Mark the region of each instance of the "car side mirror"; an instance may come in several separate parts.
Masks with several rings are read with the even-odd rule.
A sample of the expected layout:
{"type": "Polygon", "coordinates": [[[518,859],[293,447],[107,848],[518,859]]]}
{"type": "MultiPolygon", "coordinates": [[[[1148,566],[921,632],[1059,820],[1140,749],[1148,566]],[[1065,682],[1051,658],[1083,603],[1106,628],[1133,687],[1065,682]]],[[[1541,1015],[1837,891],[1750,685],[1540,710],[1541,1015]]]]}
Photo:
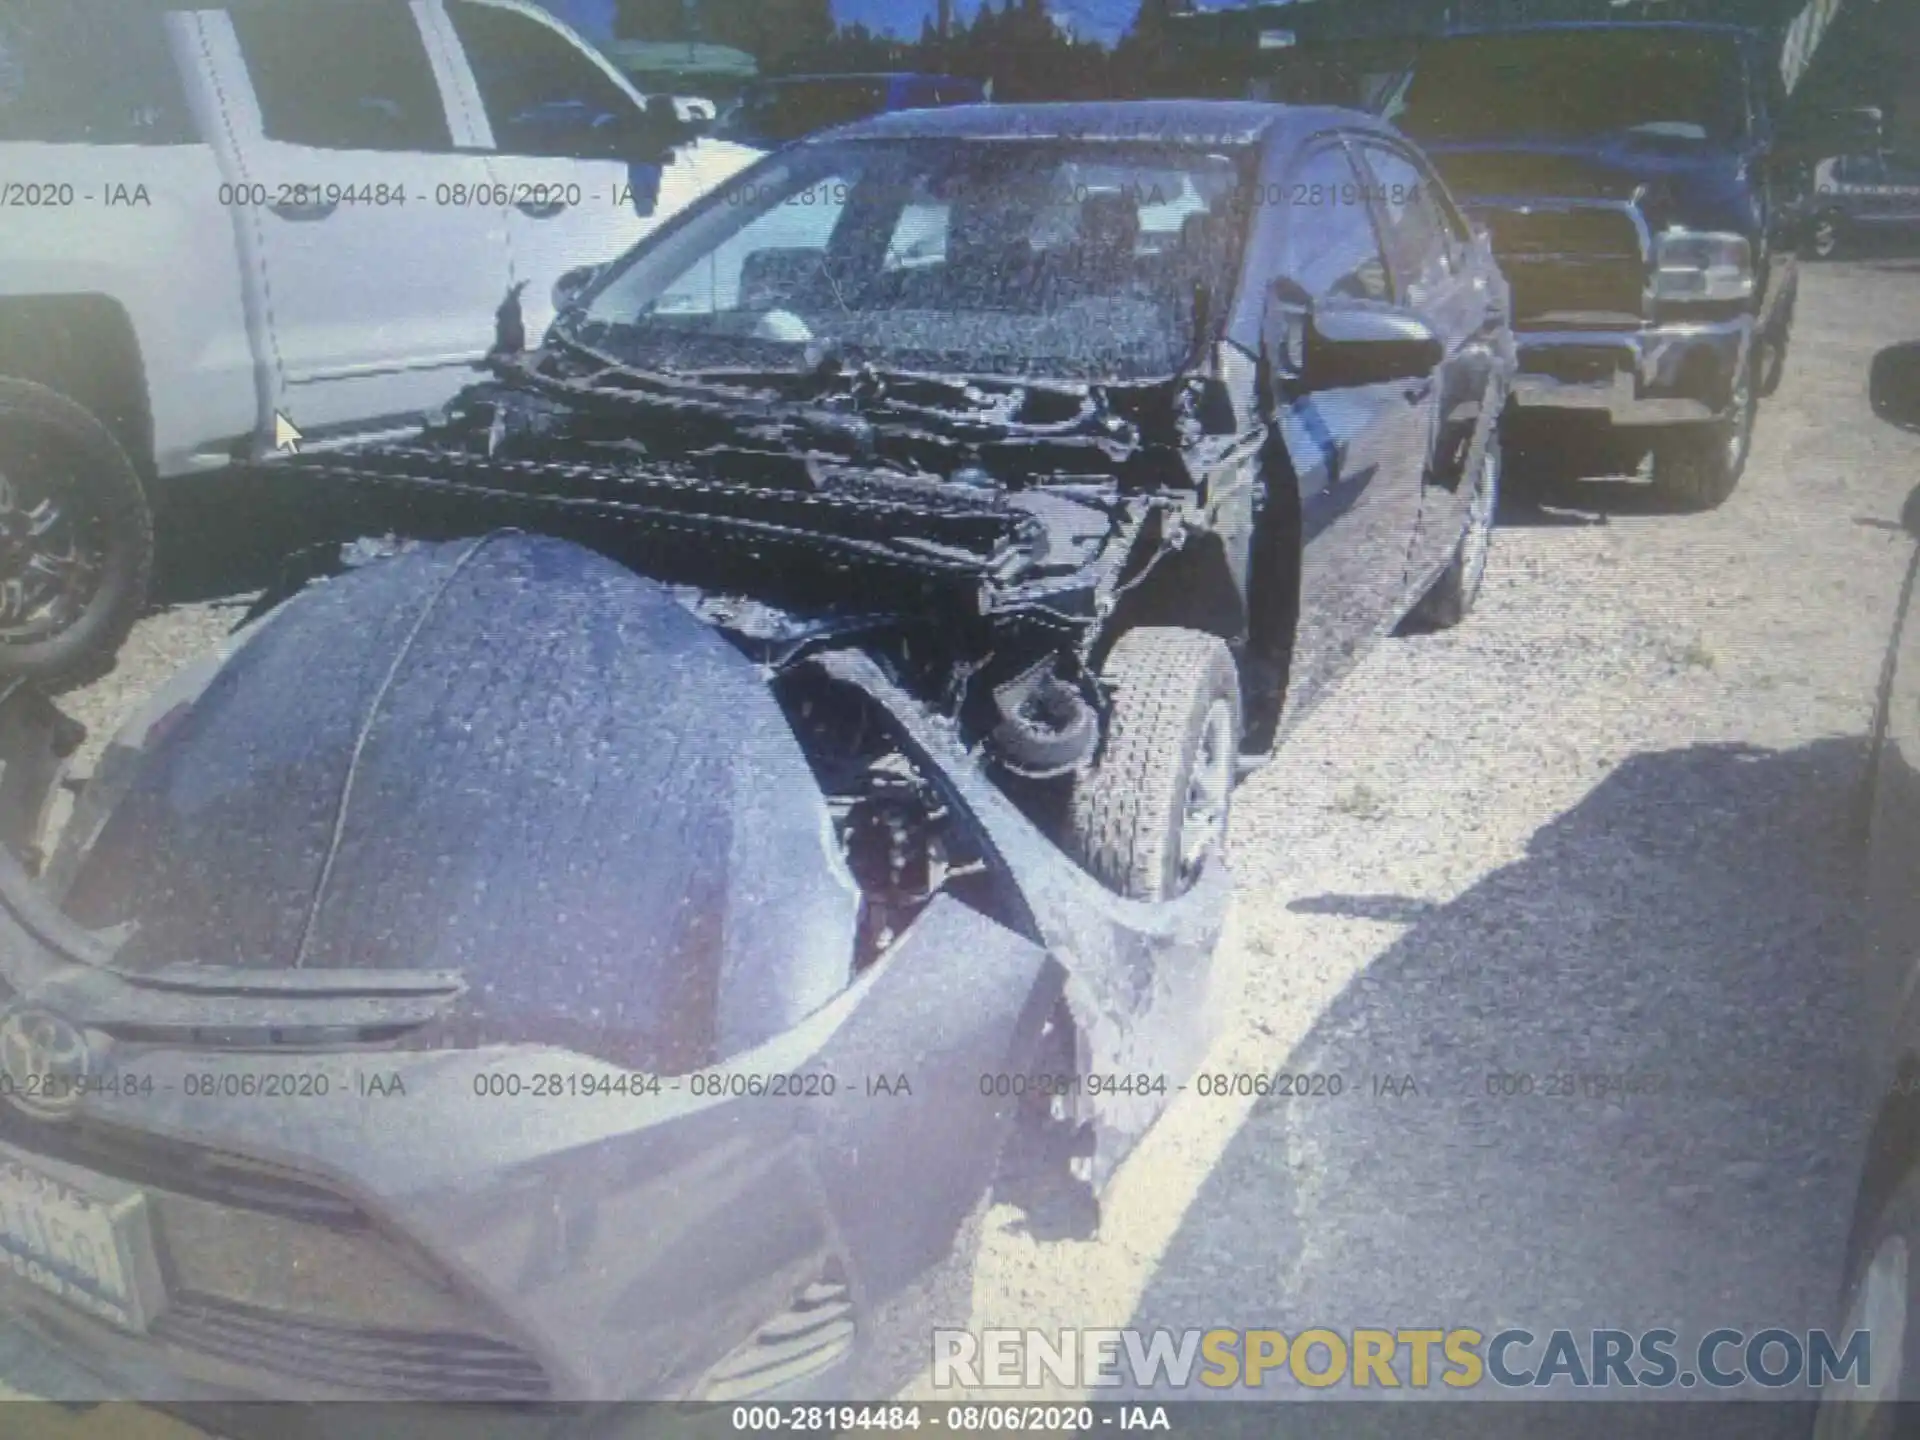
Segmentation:
{"type": "Polygon", "coordinates": [[[584,265],[565,271],[554,283],[551,295],[556,312],[564,312],[573,308],[579,302],[580,298],[599,276],[604,267],[599,265],[584,265]]]}
{"type": "Polygon", "coordinates": [[[695,139],[701,130],[701,123],[689,117],[683,117],[671,96],[657,94],[646,97],[640,125],[642,152],[629,158],[660,163],[668,159],[672,150],[695,139]]]}
{"type": "Polygon", "coordinates": [[[1343,388],[1413,379],[1428,375],[1444,360],[1444,345],[1432,327],[1415,314],[1396,307],[1365,302],[1317,304],[1307,318],[1302,379],[1311,390],[1343,388]]]}
{"type": "Polygon", "coordinates": [[[1883,349],[1874,356],[1870,369],[1869,393],[1872,409],[1880,418],[1907,430],[1920,431],[1920,342],[1908,342],[1883,349]]]}

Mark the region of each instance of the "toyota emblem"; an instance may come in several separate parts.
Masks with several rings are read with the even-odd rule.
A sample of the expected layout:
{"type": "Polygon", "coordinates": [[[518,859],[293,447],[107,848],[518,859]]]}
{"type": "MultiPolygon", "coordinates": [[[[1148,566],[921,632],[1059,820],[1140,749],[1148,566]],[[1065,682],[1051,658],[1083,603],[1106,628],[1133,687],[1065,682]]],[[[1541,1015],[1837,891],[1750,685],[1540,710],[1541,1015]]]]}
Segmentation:
{"type": "Polygon", "coordinates": [[[84,1034],[73,1022],[40,1006],[17,1006],[0,1017],[0,1098],[31,1117],[44,1120],[66,1119],[79,1107],[94,1071],[94,1058],[84,1034]]]}

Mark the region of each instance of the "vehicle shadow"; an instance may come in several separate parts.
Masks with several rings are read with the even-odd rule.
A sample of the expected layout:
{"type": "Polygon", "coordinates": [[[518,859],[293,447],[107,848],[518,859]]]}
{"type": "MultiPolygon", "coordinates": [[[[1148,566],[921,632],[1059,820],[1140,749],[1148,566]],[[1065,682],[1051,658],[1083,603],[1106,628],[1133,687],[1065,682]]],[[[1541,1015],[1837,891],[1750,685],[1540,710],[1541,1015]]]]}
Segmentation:
{"type": "MultiPolygon", "coordinates": [[[[1634,756],[1530,841],[1526,854],[1444,905],[1380,894],[1302,896],[1291,911],[1404,923],[1405,933],[1331,1002],[1275,1074],[1344,1077],[1339,1095],[1260,1099],[1197,1192],[1128,1323],[1142,1330],[1398,1327],[1572,1329],[1585,1353],[1591,1328],[1676,1329],[1683,1362],[1707,1329],[1830,1325],[1865,1124],[1861,954],[1854,904],[1860,861],[1845,820],[1865,756],[1862,741],[1827,740],[1783,753],[1717,744],[1634,756]]],[[[1597,1435],[1644,1434],[1643,1413],[1558,1405],[1550,1425],[1530,1406],[1427,1409],[1413,1435],[1576,1434],[1570,1417],[1587,1412],[1597,1435]]],[[[1296,1406],[1258,1407],[1265,1436],[1311,1423],[1296,1406]]],[[[1266,1397],[1300,1399],[1311,1393],[1277,1371],[1266,1376],[1266,1397]]],[[[1538,1345],[1515,1352],[1524,1371],[1541,1361],[1538,1345]]],[[[1471,1393],[1523,1398],[1484,1382],[1471,1393]]],[[[1750,1413],[1748,1435],[1775,1433],[1750,1413]]]]}
{"type": "Polygon", "coordinates": [[[1651,516],[1671,514],[1671,507],[1659,498],[1645,480],[1601,470],[1590,474],[1543,468],[1521,477],[1504,491],[1497,521],[1500,525],[1539,528],[1586,527],[1604,525],[1614,516],[1651,516]]]}
{"type": "Polygon", "coordinates": [[[1501,525],[1540,527],[1574,527],[1606,524],[1611,516],[1664,515],[1672,510],[1644,476],[1644,455],[1626,447],[1619,438],[1597,427],[1570,422],[1563,430],[1511,427],[1506,440],[1507,470],[1498,520],[1501,525]]]}

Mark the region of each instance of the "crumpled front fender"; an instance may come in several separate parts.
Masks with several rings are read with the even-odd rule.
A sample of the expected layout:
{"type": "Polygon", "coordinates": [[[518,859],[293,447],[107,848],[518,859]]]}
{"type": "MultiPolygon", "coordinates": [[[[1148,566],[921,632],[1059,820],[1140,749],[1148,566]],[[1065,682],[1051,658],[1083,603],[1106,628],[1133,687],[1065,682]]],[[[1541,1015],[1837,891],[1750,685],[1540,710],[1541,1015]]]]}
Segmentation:
{"type": "Polygon", "coordinates": [[[993,782],[977,760],[862,653],[843,651],[819,656],[816,662],[831,676],[863,689],[888,708],[920,755],[952,786],[1014,878],[1047,950],[1065,971],[1065,995],[1079,1035],[1080,1112],[1093,1123],[1095,1141],[1090,1179],[1097,1190],[1104,1184],[1193,1072],[1211,1040],[1209,985],[1213,962],[1231,905],[1230,877],[1217,854],[1186,893],[1168,902],[1145,902],[1118,897],[1073,863],[993,782]],[[1108,1077],[1143,1076],[1167,1079],[1164,1087],[1115,1088],[1108,1077]]]}

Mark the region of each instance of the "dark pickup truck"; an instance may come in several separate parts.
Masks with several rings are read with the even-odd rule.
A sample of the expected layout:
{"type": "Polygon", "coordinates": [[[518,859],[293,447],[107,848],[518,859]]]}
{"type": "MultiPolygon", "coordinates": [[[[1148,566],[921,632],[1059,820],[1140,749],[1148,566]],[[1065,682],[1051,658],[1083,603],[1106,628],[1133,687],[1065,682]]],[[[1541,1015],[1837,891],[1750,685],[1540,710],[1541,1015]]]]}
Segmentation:
{"type": "Polygon", "coordinates": [[[1411,64],[1374,99],[1382,113],[1421,144],[1471,214],[1487,227],[1511,287],[1521,369],[1509,414],[1517,429],[1543,418],[1563,437],[1570,413],[1608,421],[1626,466],[1652,451],[1652,482],[1673,502],[1689,509],[1716,506],[1734,490],[1746,460],[1756,401],[1778,386],[1797,295],[1791,172],[1777,157],[1776,122],[1785,94],[1757,33],[1727,25],[1597,22],[1458,32],[1419,45],[1411,64]]]}

